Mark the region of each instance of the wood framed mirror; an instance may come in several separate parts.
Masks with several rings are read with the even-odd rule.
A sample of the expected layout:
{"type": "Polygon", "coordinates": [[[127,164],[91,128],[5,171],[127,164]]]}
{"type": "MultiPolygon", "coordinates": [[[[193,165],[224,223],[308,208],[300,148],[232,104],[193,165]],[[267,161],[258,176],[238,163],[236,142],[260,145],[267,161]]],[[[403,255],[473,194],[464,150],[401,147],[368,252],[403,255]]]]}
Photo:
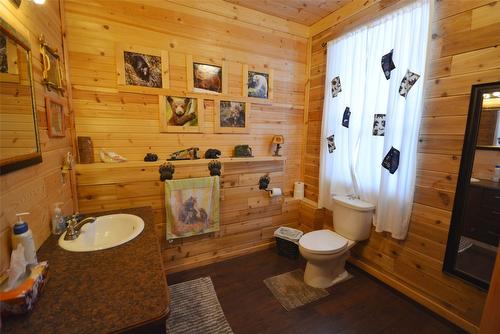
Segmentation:
{"type": "Polygon", "coordinates": [[[488,289],[494,265],[500,238],[500,184],[498,178],[500,163],[500,111],[500,82],[472,85],[470,102],[459,173],[444,263],[443,271],[447,273],[458,277],[482,289],[488,289]]]}
{"type": "Polygon", "coordinates": [[[37,124],[34,85],[32,70],[32,56],[29,40],[20,34],[4,20],[0,18],[0,175],[4,174],[42,162],[38,129],[37,124]]]}

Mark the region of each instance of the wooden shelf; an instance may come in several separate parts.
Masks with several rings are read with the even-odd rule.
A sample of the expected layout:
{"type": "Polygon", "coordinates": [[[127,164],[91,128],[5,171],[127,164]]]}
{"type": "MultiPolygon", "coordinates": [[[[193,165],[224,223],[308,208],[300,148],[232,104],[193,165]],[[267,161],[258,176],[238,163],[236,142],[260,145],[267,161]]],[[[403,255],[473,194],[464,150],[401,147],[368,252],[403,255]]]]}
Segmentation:
{"type": "Polygon", "coordinates": [[[88,164],[76,164],[74,168],[78,171],[82,171],[99,169],[118,168],[141,167],[147,167],[156,166],[158,167],[165,162],[169,162],[176,166],[187,166],[208,164],[210,161],[215,160],[219,161],[223,164],[230,163],[246,163],[263,162],[282,161],[286,161],[286,157],[264,156],[259,157],[243,158],[229,157],[231,158],[208,159],[187,160],[167,161],[157,161],[153,162],[133,161],[118,163],[101,163],[103,162],[88,164]]]}

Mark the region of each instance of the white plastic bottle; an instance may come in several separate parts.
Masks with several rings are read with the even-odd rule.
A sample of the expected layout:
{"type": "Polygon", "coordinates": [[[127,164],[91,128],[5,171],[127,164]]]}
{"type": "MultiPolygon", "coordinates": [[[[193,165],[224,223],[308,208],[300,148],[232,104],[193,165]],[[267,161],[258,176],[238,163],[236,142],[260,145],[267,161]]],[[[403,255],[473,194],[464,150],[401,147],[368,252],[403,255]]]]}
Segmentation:
{"type": "Polygon", "coordinates": [[[33,238],[32,232],[29,228],[27,223],[22,220],[22,216],[30,214],[28,211],[24,213],[17,213],[16,216],[18,220],[15,224],[13,228],[12,239],[12,249],[16,249],[18,244],[22,244],[24,248],[24,253],[27,264],[37,264],[36,250],[33,238]]]}
{"type": "Polygon", "coordinates": [[[52,219],[52,233],[56,235],[60,235],[64,232],[66,227],[64,221],[64,217],[62,213],[60,206],[64,203],[60,202],[59,202],[54,204],[55,205],[54,212],[52,219]]]}

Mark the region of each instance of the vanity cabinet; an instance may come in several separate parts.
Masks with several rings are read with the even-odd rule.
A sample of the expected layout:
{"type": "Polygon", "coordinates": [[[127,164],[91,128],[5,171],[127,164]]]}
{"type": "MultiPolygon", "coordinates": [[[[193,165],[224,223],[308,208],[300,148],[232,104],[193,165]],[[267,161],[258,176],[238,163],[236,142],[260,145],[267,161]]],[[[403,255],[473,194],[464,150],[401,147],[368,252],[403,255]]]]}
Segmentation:
{"type": "Polygon", "coordinates": [[[466,204],[466,210],[463,235],[494,246],[498,246],[500,235],[500,183],[485,180],[481,180],[478,182],[470,183],[468,193],[466,204]]]}

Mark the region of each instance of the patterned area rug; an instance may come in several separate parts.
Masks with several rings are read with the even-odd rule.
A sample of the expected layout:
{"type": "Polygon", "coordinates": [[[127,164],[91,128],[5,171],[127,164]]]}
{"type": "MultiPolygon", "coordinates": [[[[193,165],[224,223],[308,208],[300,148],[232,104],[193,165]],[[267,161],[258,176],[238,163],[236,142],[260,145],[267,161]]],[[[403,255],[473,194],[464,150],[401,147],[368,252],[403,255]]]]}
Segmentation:
{"type": "Polygon", "coordinates": [[[264,280],[265,284],[286,310],[289,311],[306,304],[320,299],[329,295],[328,290],[311,287],[304,283],[303,279],[304,273],[300,268],[296,270],[279,275],[268,278],[264,280]]]}
{"type": "Polygon", "coordinates": [[[170,306],[171,312],[166,324],[167,333],[172,334],[188,333],[193,334],[201,333],[206,334],[214,333],[221,334],[232,334],[233,332],[227,321],[220,305],[213,285],[209,276],[177,284],[170,286],[171,305],[170,306]]]}

